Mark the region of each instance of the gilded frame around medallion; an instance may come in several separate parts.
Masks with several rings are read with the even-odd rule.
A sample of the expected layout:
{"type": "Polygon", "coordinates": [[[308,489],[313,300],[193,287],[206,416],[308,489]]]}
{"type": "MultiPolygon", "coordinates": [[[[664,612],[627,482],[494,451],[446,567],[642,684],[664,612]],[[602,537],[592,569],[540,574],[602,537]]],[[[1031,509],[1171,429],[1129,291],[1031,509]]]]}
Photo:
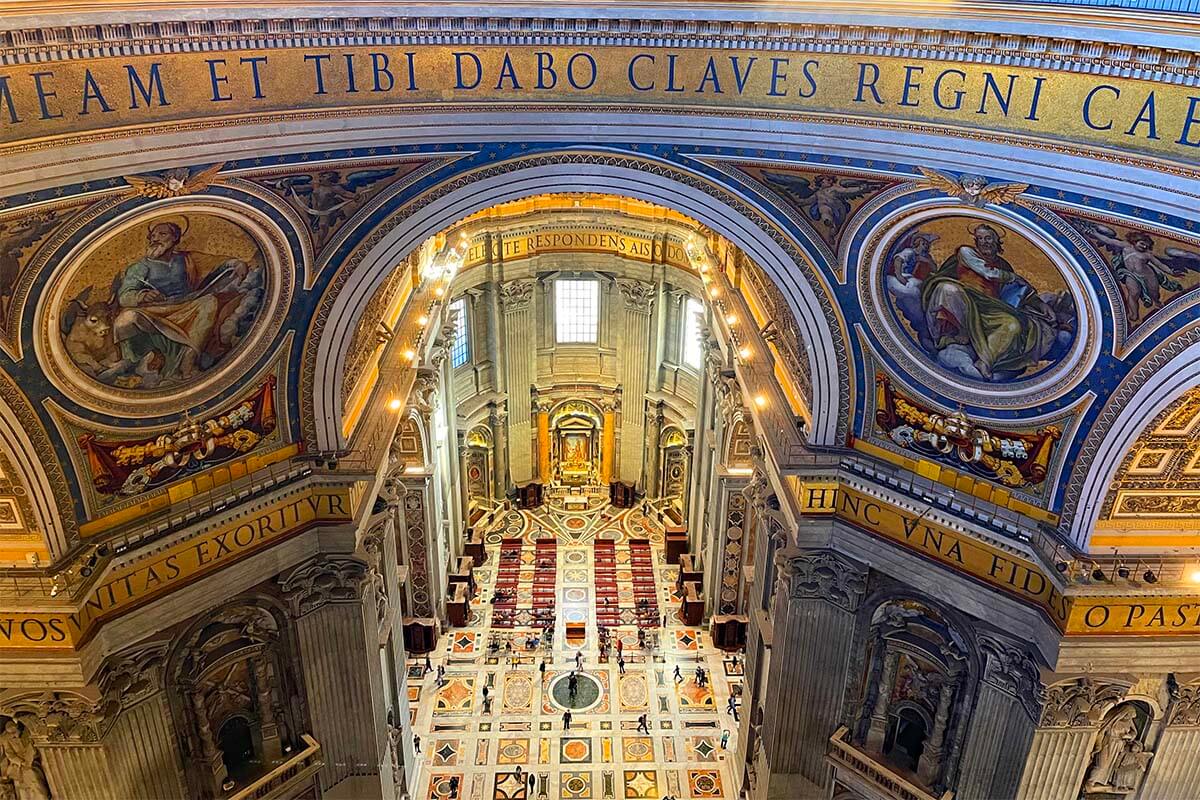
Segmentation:
{"type": "Polygon", "coordinates": [[[238,200],[213,196],[189,196],[145,204],[127,212],[92,233],[65,255],[49,278],[34,317],[34,350],[45,374],[58,390],[82,407],[111,416],[146,418],[182,412],[222,394],[240,380],[252,366],[260,361],[280,332],[294,293],[296,269],[291,248],[283,231],[265,214],[238,200]],[[238,227],[252,239],[263,255],[266,278],[263,298],[247,335],[207,374],[191,384],[144,391],[124,390],[94,380],[71,362],[58,328],[68,299],[65,295],[71,276],[97,249],[116,235],[165,215],[179,216],[191,213],[215,216],[238,227]]]}
{"type": "Polygon", "coordinates": [[[1000,409],[1032,407],[1063,395],[1084,379],[1100,354],[1102,313],[1099,301],[1088,282],[1084,269],[1048,234],[1020,216],[992,207],[980,209],[944,200],[927,200],[905,207],[881,220],[867,236],[857,271],[856,284],[864,316],[875,343],[907,373],[919,379],[922,384],[951,400],[981,407],[1000,409]],[[1057,363],[1032,376],[1007,382],[987,383],[951,373],[931,360],[898,326],[884,283],[885,261],[894,244],[919,225],[942,217],[965,217],[1005,228],[1039,248],[1057,270],[1074,300],[1078,326],[1069,351],[1057,363]]]}

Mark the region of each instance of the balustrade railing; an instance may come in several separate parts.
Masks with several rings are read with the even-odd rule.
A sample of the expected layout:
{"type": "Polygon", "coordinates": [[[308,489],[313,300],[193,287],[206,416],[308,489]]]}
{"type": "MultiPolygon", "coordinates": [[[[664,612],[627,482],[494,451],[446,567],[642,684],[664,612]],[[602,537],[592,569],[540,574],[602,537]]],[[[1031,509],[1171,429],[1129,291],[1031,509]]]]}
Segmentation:
{"type": "Polygon", "coordinates": [[[947,791],[938,797],[912,783],[888,766],[877,761],[867,754],[859,750],[848,741],[848,729],[843,725],[830,737],[830,745],[827,757],[835,766],[851,771],[860,779],[868,783],[881,794],[895,800],[953,800],[953,792],[947,791]]]}
{"type": "Polygon", "coordinates": [[[303,748],[289,759],[244,788],[237,789],[227,796],[227,800],[286,800],[311,787],[313,775],[323,766],[322,749],[320,744],[308,734],[302,734],[303,748]]]}

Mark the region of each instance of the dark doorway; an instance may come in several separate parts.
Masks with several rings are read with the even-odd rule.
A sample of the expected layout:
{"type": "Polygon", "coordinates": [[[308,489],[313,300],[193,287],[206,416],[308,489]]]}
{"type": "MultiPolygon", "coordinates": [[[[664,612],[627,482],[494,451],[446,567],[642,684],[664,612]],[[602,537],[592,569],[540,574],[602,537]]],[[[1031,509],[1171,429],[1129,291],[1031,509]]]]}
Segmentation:
{"type": "Polygon", "coordinates": [[[218,737],[218,743],[223,755],[223,760],[230,778],[240,784],[248,783],[255,777],[260,765],[255,753],[252,733],[246,720],[240,717],[232,717],[221,727],[218,737]]]}
{"type": "Polygon", "coordinates": [[[912,709],[906,708],[891,718],[888,734],[885,740],[884,754],[894,765],[915,773],[928,733],[925,721],[919,713],[912,709]]]}

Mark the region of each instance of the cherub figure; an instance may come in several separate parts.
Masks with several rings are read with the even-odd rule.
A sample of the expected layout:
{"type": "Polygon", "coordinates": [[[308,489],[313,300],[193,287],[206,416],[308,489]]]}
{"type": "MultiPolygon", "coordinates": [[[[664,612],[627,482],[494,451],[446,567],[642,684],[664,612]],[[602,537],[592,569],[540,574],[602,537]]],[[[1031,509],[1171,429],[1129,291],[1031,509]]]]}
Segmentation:
{"type": "Polygon", "coordinates": [[[886,184],[882,182],[820,174],[810,181],[807,177],[764,170],[762,174],[767,183],[791,199],[815,222],[820,223],[817,227],[819,233],[831,247],[835,245],[838,234],[849,217],[852,209],[851,202],[869,193],[883,188],[886,184]]]}
{"type": "Polygon", "coordinates": [[[1131,324],[1141,321],[1143,308],[1149,314],[1160,308],[1163,302],[1162,290],[1175,294],[1183,289],[1182,284],[1173,278],[1186,274],[1187,258],[1191,258],[1191,263],[1200,266],[1200,256],[1184,251],[1171,248],[1174,257],[1167,263],[1153,252],[1155,245],[1154,239],[1143,231],[1129,230],[1121,239],[1113,229],[1098,223],[1090,223],[1081,228],[1086,238],[1109,254],[1110,263],[1114,270],[1131,324]]]}

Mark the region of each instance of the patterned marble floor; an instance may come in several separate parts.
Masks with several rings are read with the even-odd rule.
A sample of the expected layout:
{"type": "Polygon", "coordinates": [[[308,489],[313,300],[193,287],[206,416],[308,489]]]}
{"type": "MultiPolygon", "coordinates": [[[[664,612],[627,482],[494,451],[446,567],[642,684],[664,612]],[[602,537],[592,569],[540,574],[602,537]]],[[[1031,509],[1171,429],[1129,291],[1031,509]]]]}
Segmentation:
{"type": "Polygon", "coordinates": [[[661,527],[639,510],[617,511],[602,506],[583,513],[513,512],[488,540],[489,560],[477,573],[482,589],[473,607],[472,626],[444,633],[432,658],[434,673],[424,674],[424,659],[409,661],[409,695],[413,705],[414,730],[420,738],[419,800],[445,800],[452,797],[452,778],[457,777],[457,798],[464,800],[636,800],[734,798],[738,795],[726,753],[733,750],[736,726],[726,701],[741,683],[741,663],[713,647],[707,631],[683,626],[677,615],[679,604],[672,591],[677,569],[663,563],[661,527]],[[602,661],[595,621],[592,541],[598,534],[615,538],[646,537],[652,541],[659,606],[667,612],[667,629],[650,633],[645,650],[639,648],[636,627],[621,628],[626,672],[620,674],[616,660],[602,661]],[[540,530],[553,531],[558,539],[556,592],[559,621],[553,643],[529,649],[531,629],[491,630],[489,603],[501,536],[522,536],[531,542],[540,530]],[[558,703],[578,653],[582,653],[583,672],[593,680],[581,681],[569,730],[564,730],[563,707],[558,703]],[[587,639],[578,645],[564,641],[565,620],[587,622],[587,639]],[[706,688],[696,685],[695,668],[702,665],[710,676],[706,688]],[[447,684],[438,689],[435,669],[444,664],[447,684]],[[648,714],[650,735],[637,731],[641,714],[648,714]],[[488,652],[493,636],[499,643],[499,652],[488,652]],[[730,733],[725,750],[721,747],[722,733],[730,733]],[[685,680],[673,679],[676,665],[685,680]]]}

